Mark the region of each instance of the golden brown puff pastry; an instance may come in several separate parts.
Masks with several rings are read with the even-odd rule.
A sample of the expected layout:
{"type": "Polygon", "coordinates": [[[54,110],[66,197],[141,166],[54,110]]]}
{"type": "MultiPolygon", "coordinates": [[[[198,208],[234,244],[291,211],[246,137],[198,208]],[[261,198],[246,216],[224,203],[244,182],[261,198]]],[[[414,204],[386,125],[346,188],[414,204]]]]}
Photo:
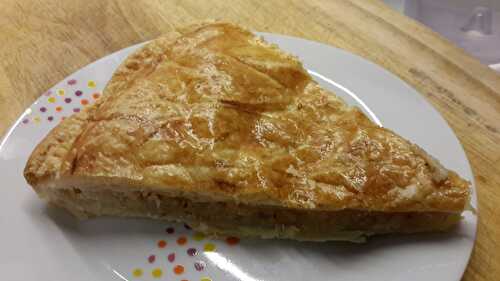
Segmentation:
{"type": "Polygon", "coordinates": [[[188,27],[156,39],[127,58],[115,73],[97,103],[65,120],[49,133],[33,152],[25,168],[24,176],[39,195],[81,217],[109,215],[151,217],[189,222],[194,228],[208,233],[315,240],[340,239],[358,241],[365,235],[395,232],[415,232],[444,230],[456,223],[469,200],[469,184],[418,147],[387,129],[377,126],[355,107],[349,107],[343,101],[314,82],[297,59],[240,27],[229,23],[212,22],[188,27]]]}

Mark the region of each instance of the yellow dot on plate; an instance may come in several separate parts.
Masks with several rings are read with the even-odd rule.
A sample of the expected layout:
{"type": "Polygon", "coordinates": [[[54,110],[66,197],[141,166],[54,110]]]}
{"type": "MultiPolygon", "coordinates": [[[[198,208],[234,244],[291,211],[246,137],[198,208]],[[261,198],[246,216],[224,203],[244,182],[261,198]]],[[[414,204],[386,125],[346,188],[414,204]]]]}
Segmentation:
{"type": "Polygon", "coordinates": [[[208,277],[203,277],[199,280],[202,281],[212,281],[212,279],[208,277]]]}
{"type": "Polygon", "coordinates": [[[36,123],[39,123],[41,121],[40,117],[36,116],[38,117],[34,117],[33,121],[36,123]]]}
{"type": "Polygon", "coordinates": [[[198,232],[193,235],[193,239],[196,241],[200,241],[204,239],[205,237],[206,236],[202,233],[198,232]]]}
{"type": "Polygon", "coordinates": [[[206,252],[210,252],[215,251],[216,247],[213,243],[206,243],[204,246],[204,251],[206,252]]]}
{"type": "Polygon", "coordinates": [[[58,95],[63,96],[65,95],[65,93],[64,89],[60,89],[57,91],[58,95]]]}
{"type": "Polygon", "coordinates": [[[87,84],[89,88],[94,88],[96,85],[95,81],[91,80],[87,82],[87,84]]]}
{"type": "Polygon", "coordinates": [[[142,269],[138,268],[136,269],[134,269],[132,273],[134,277],[141,277],[143,273],[142,269]]]}
{"type": "Polygon", "coordinates": [[[48,100],[49,103],[54,103],[56,101],[55,97],[49,97],[48,100]]]}
{"type": "Polygon", "coordinates": [[[153,273],[151,273],[154,278],[160,278],[162,275],[163,274],[161,269],[160,268],[156,268],[151,272],[153,273]]]}

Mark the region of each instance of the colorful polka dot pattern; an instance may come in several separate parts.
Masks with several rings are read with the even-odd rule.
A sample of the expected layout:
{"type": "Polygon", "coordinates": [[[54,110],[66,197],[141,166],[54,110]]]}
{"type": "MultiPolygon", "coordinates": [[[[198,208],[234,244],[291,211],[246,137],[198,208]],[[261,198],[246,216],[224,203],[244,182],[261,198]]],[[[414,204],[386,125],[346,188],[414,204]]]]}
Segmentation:
{"type": "Polygon", "coordinates": [[[142,269],[134,269],[133,272],[133,276],[136,277],[140,277],[144,274],[143,273],[142,269]]]}
{"type": "Polygon", "coordinates": [[[232,246],[238,244],[239,242],[239,238],[237,237],[227,237],[226,240],[227,244],[232,246]]]}
{"type": "Polygon", "coordinates": [[[203,233],[201,233],[197,232],[193,237],[194,240],[199,241],[203,240],[205,237],[203,233]]]}
{"type": "Polygon", "coordinates": [[[164,240],[159,240],[157,244],[159,248],[165,248],[167,244],[168,243],[164,240]]]}
{"type": "MultiPolygon", "coordinates": [[[[240,240],[236,237],[227,237],[223,240],[216,240],[210,241],[203,233],[193,232],[189,225],[185,224],[177,227],[171,226],[164,228],[163,237],[154,242],[155,246],[151,252],[145,254],[142,258],[141,265],[130,269],[128,275],[137,280],[158,280],[201,281],[214,281],[209,277],[211,269],[204,260],[205,256],[199,253],[207,253],[217,251],[221,242],[231,247],[237,245],[240,240]],[[192,276],[193,273],[200,274],[196,279],[184,279],[188,276],[192,276]]],[[[56,124],[73,114],[92,104],[102,96],[99,85],[94,80],[80,81],[73,79],[68,79],[62,86],[45,92],[41,101],[26,111],[26,114],[21,123],[26,125],[44,122],[56,124]]]]}
{"type": "Polygon", "coordinates": [[[180,245],[185,245],[187,242],[187,238],[183,236],[179,237],[177,240],[177,244],[180,245]]]}
{"type": "Polygon", "coordinates": [[[204,246],[204,251],[207,252],[212,252],[216,250],[216,248],[215,244],[211,243],[206,243],[204,246]]]}
{"type": "Polygon", "coordinates": [[[205,267],[205,263],[202,261],[198,261],[194,263],[194,268],[198,271],[203,271],[205,267]]]}
{"type": "Polygon", "coordinates": [[[80,112],[81,109],[91,104],[101,97],[101,93],[95,90],[98,86],[96,82],[92,80],[86,81],[78,81],[75,79],[69,79],[63,86],[55,89],[54,91],[50,90],[43,94],[45,102],[41,101],[43,105],[34,110],[22,120],[22,124],[39,124],[44,121],[52,123],[63,120],[71,114],[80,112]],[[74,89],[81,85],[81,89],[74,89]]]}
{"type": "Polygon", "coordinates": [[[171,263],[173,263],[175,260],[175,253],[170,253],[167,257],[168,261],[171,263]]]}
{"type": "Polygon", "coordinates": [[[188,255],[189,256],[196,256],[198,253],[196,248],[190,248],[186,251],[188,255]]]}
{"type": "Polygon", "coordinates": [[[154,278],[160,278],[163,274],[162,270],[160,268],[157,268],[153,269],[151,273],[154,278]]]}
{"type": "Polygon", "coordinates": [[[184,267],[181,265],[176,265],[173,270],[176,275],[182,275],[180,274],[184,273],[184,267]]]}
{"type": "Polygon", "coordinates": [[[150,253],[143,256],[141,265],[131,269],[130,275],[137,280],[150,280],[146,277],[149,273],[149,278],[161,280],[186,280],[215,281],[208,275],[217,267],[207,267],[206,256],[199,253],[203,253],[216,252],[221,246],[221,249],[228,249],[237,245],[241,240],[237,237],[226,237],[223,239],[214,240],[207,237],[202,233],[198,232],[193,232],[189,226],[185,225],[183,229],[178,227],[170,226],[166,227],[158,240],[155,241],[150,253]],[[182,277],[192,276],[200,275],[195,279],[182,279],[182,277]],[[224,247],[222,244],[228,245],[224,247]]]}

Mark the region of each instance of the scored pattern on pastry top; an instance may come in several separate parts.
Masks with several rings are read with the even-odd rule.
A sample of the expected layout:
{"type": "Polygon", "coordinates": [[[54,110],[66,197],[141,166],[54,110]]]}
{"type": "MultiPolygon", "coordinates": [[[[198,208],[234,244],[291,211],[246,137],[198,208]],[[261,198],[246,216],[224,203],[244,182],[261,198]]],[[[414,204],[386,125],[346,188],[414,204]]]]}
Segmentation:
{"type": "MultiPolygon", "coordinates": [[[[392,132],[373,123],[355,107],[349,107],[338,97],[321,88],[308,74],[297,59],[255,37],[252,33],[230,24],[219,23],[198,27],[156,39],[128,57],[111,78],[98,105],[76,118],[82,131],[74,148],[65,158],[71,168],[60,170],[61,175],[122,177],[149,186],[179,186],[186,192],[209,192],[220,198],[237,199],[243,203],[257,200],[263,204],[305,209],[357,209],[409,211],[424,210],[456,211],[463,209],[467,196],[466,184],[459,177],[436,164],[415,146],[392,132]]],[[[96,87],[91,83],[87,83],[87,87],[96,87]]]]}
{"type": "Polygon", "coordinates": [[[207,270],[207,261],[205,260],[204,253],[217,251],[217,245],[225,244],[229,247],[233,247],[237,245],[240,239],[237,237],[227,237],[224,239],[213,240],[198,232],[194,232],[186,224],[182,230],[172,225],[165,228],[165,235],[163,239],[156,241],[154,249],[141,260],[136,267],[131,268],[129,275],[135,280],[177,280],[177,278],[182,278],[181,280],[200,281],[208,280],[212,281],[207,270]],[[191,276],[199,276],[194,279],[183,278],[188,274],[191,276]]]}
{"type": "MultiPolygon", "coordinates": [[[[348,209],[338,215],[360,215],[349,210],[377,212],[461,212],[467,199],[467,184],[455,174],[440,167],[430,156],[396,134],[373,123],[356,108],[352,108],[313,81],[298,60],[255,37],[250,33],[232,25],[214,24],[181,34],[164,36],[152,41],[128,57],[113,75],[102,95],[90,94],[98,85],[87,80],[87,88],[57,89],[48,95],[46,104],[53,104],[39,109],[44,115],[50,109],[63,111],[61,104],[77,99],[81,106],[89,105],[89,97],[98,102],[63,122],[42,141],[33,154],[25,169],[25,177],[35,189],[42,181],[79,178],[100,179],[116,178],[125,187],[130,183],[147,188],[163,189],[199,200],[238,202],[242,205],[228,204],[224,207],[237,209],[236,215],[251,218],[252,202],[270,213],[281,208],[306,213],[310,209],[321,210],[324,216],[333,216],[329,212],[348,209]]],[[[274,223],[296,223],[292,217],[266,216],[274,223]]],[[[303,228],[290,230],[290,236],[306,231],[305,223],[303,228]]],[[[216,208],[208,208],[201,220],[207,219],[216,208]]],[[[203,246],[204,251],[217,250],[214,244],[203,246]]],[[[361,220],[367,229],[373,220],[361,220]]],[[[189,241],[179,238],[175,243],[182,245],[189,241]]],[[[85,82],[72,81],[71,87],[85,82]]],[[[322,219],[316,213],[313,219],[322,219]]],[[[72,111],[81,111],[79,106],[72,111]]],[[[166,241],[159,245],[168,246],[166,241]]]]}
{"type": "MultiPolygon", "coordinates": [[[[229,237],[219,240],[208,240],[205,235],[199,232],[193,232],[189,226],[185,225],[183,231],[188,231],[187,235],[174,236],[178,232],[174,226],[169,226],[165,228],[166,237],[157,241],[155,247],[161,254],[156,253],[147,255],[139,262],[137,267],[131,268],[128,274],[132,280],[170,280],[193,281],[216,281],[207,275],[207,261],[202,259],[202,253],[217,251],[217,243],[223,243],[229,246],[235,246],[241,240],[237,237],[229,237]],[[190,263],[179,263],[181,256],[189,257],[190,263]],[[193,279],[182,278],[188,273],[200,276],[193,279]],[[174,246],[183,247],[173,252],[174,246]],[[196,247],[195,243],[202,243],[196,247]],[[190,243],[191,239],[194,243],[190,243]]],[[[92,104],[101,97],[101,92],[94,89],[104,86],[97,84],[93,79],[80,81],[70,77],[64,85],[49,90],[43,94],[37,105],[33,105],[30,109],[30,113],[25,116],[21,123],[27,125],[39,124],[43,122],[55,123],[63,120],[72,114],[80,112],[84,107],[92,104]]]]}
{"type": "MultiPolygon", "coordinates": [[[[118,177],[147,186],[176,187],[189,194],[210,194],[218,200],[234,200],[245,203],[257,202],[264,205],[289,208],[330,210],[349,209],[379,211],[431,211],[462,212],[468,198],[468,184],[453,172],[447,170],[419,148],[390,131],[373,123],[356,108],[347,106],[341,99],[322,88],[310,77],[297,59],[234,25],[222,23],[215,23],[166,35],[152,41],[128,57],[113,75],[97,104],[67,120],[55,131],[64,136],[65,147],[56,153],[67,154],[47,164],[48,156],[27,166],[26,175],[31,184],[45,177],[118,177]],[[43,170],[38,165],[52,167],[43,170]]],[[[50,149],[55,133],[51,133],[41,148],[50,149]]],[[[81,106],[90,104],[90,100],[83,98],[82,92],[77,90],[81,106]]],[[[63,98],[56,94],[48,96],[53,101],[63,98]]],[[[87,88],[97,87],[96,83],[87,82],[87,88]]]]}
{"type": "Polygon", "coordinates": [[[95,90],[98,86],[94,80],[81,81],[71,78],[66,81],[65,85],[58,87],[54,90],[49,90],[43,94],[39,104],[31,107],[31,114],[26,115],[21,122],[23,124],[39,124],[42,122],[48,122],[52,123],[62,121],[72,114],[80,112],[83,108],[92,104],[102,96],[100,92],[95,90]]]}

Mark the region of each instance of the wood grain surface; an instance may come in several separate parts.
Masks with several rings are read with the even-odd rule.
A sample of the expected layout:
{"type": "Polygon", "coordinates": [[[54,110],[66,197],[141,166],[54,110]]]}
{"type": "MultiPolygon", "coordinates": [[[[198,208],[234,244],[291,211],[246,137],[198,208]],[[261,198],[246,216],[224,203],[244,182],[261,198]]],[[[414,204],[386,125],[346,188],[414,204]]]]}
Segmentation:
{"type": "Polygon", "coordinates": [[[68,75],[94,60],[132,44],[152,39],[176,27],[207,19],[224,19],[246,26],[254,30],[293,35],[330,44],[360,55],[386,68],[414,87],[434,105],[451,125],[464,147],[472,165],[478,189],[480,210],[477,242],[463,280],[498,280],[500,270],[500,76],[425,27],[392,10],[381,2],[372,0],[246,1],[155,1],[151,0],[119,1],[84,0],[50,1],[24,0],[5,0],[0,2],[0,137],[22,112],[43,92],[68,75]]]}

